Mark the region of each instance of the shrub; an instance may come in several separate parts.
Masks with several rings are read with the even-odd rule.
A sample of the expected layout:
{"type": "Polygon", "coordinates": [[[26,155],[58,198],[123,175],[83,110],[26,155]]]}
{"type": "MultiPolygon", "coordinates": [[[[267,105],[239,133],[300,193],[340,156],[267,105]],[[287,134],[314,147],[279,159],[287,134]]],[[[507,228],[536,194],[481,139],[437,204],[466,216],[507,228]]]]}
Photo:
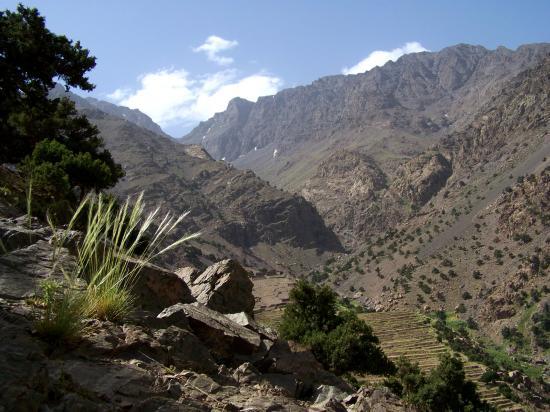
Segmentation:
{"type": "Polygon", "coordinates": [[[35,322],[35,327],[37,334],[47,341],[55,344],[65,341],[70,341],[78,338],[84,327],[83,322],[85,316],[84,305],[84,294],[71,286],[62,284],[48,279],[42,282],[41,286],[42,292],[39,304],[43,307],[44,311],[40,319],[35,322]]]}
{"type": "Polygon", "coordinates": [[[385,381],[388,385],[399,393],[409,402],[423,411],[493,411],[494,409],[485,402],[481,400],[476,390],[476,386],[473,382],[466,380],[462,361],[457,357],[452,356],[447,353],[441,356],[439,366],[431,371],[429,375],[425,375],[420,369],[418,364],[413,364],[403,358],[398,359],[396,377],[392,380],[385,381]]]}
{"type": "Polygon", "coordinates": [[[470,316],[467,320],[467,324],[468,328],[475,330],[478,330],[479,327],[476,321],[471,317],[470,316]]]}
{"type": "Polygon", "coordinates": [[[462,297],[464,300],[468,300],[472,298],[472,295],[468,292],[466,291],[462,293],[462,297]]]}
{"type": "Polygon", "coordinates": [[[491,383],[499,379],[499,377],[497,373],[494,369],[490,368],[487,368],[484,373],[481,375],[480,380],[485,383],[491,383]]]}
{"type": "Polygon", "coordinates": [[[391,373],[394,369],[393,363],[387,359],[378,345],[378,340],[368,325],[359,319],[353,311],[347,310],[339,310],[337,295],[327,286],[315,286],[301,279],[290,292],[290,302],[285,308],[279,330],[283,338],[297,341],[309,346],[317,359],[327,368],[337,373],[352,371],[379,373],[391,373]]]}

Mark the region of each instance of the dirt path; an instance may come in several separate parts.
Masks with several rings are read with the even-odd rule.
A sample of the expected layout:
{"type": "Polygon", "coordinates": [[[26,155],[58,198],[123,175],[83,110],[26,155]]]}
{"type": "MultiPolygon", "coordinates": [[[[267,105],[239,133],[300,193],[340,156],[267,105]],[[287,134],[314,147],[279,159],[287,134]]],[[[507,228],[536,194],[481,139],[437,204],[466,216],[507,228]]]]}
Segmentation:
{"type": "Polygon", "coordinates": [[[458,220],[450,227],[446,230],[436,235],[430,243],[426,243],[421,249],[418,256],[423,259],[450,245],[454,240],[455,237],[460,237],[463,233],[472,228],[475,223],[475,216],[483,209],[496,200],[506,187],[516,180],[511,180],[507,177],[512,174],[514,178],[532,173],[550,164],[550,137],[547,136],[539,149],[505,173],[501,173],[499,177],[491,183],[489,188],[486,191],[478,193],[483,198],[473,203],[473,207],[470,213],[460,216],[458,220]],[[543,163],[544,157],[548,159],[543,163]]]}

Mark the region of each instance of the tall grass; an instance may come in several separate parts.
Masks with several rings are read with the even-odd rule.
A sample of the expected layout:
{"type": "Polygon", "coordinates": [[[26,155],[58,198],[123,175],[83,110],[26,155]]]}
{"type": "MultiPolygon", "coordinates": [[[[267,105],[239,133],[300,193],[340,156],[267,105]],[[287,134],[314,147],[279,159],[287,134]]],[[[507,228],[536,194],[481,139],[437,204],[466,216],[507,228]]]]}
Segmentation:
{"type": "Polygon", "coordinates": [[[83,203],[83,207],[79,207],[74,218],[87,209],[86,230],[77,247],[78,269],[77,276],[87,281],[86,298],[86,306],[89,315],[100,319],[119,320],[128,315],[134,305],[135,297],[132,290],[139,272],[152,260],[199,234],[184,236],[165,246],[167,238],[188,214],[186,213],[176,217],[170,213],[161,215],[159,206],[146,214],[142,193],[132,202],[130,197],[118,208],[114,199],[101,194],[96,197],[88,196],[83,203]],[[138,249],[140,258],[132,259],[138,249]]]}
{"type": "Polygon", "coordinates": [[[84,294],[80,291],[68,285],[48,279],[41,283],[42,297],[41,301],[44,311],[41,317],[35,324],[36,332],[46,340],[52,342],[68,341],[76,339],[84,329],[84,325],[83,321],[85,317],[84,307],[84,294]]]}
{"type": "MultiPolygon", "coordinates": [[[[45,302],[53,309],[49,312],[46,308],[45,319],[49,318],[54,320],[42,325],[44,329],[54,330],[58,327],[71,329],[73,323],[81,323],[85,317],[90,317],[114,321],[120,321],[129,315],[135,305],[135,296],[133,290],[140,271],[155,258],[198,236],[199,233],[181,237],[175,241],[167,242],[168,238],[188,213],[177,216],[170,213],[161,214],[159,206],[147,213],[142,193],[134,199],[129,198],[119,207],[114,198],[100,194],[95,196],[89,195],[82,201],[74,213],[69,223],[63,231],[55,230],[52,220],[48,219],[55,233],[52,241],[56,250],[72,241],[76,250],[77,270],[65,275],[66,286],[63,293],[45,302]],[[72,229],[84,219],[85,230],[80,237],[72,229]],[[75,291],[83,280],[86,285],[78,295],[75,291]],[[83,310],[77,311],[73,310],[76,304],[83,310]],[[139,257],[134,257],[139,250],[139,257]]],[[[53,262],[54,270],[57,264],[57,252],[54,251],[53,262]]]]}

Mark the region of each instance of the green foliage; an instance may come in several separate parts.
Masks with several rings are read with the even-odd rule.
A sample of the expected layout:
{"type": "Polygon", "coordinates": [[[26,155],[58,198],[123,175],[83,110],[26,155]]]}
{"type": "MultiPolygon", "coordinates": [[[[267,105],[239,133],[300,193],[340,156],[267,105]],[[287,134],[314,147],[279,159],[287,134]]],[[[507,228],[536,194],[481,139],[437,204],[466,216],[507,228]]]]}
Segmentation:
{"type": "Polygon", "coordinates": [[[485,383],[492,383],[499,379],[499,376],[495,370],[491,368],[487,368],[489,369],[486,369],[482,375],[481,374],[480,380],[485,383]]]}
{"type": "Polygon", "coordinates": [[[285,308],[279,330],[283,338],[297,341],[309,346],[316,357],[326,367],[337,373],[343,373],[349,371],[380,373],[392,373],[393,365],[385,356],[378,345],[378,340],[368,325],[357,317],[354,310],[343,310],[338,301],[336,293],[327,286],[315,286],[301,279],[290,293],[290,302],[285,308]]]}
{"type": "Polygon", "coordinates": [[[35,147],[31,155],[24,160],[22,167],[32,177],[35,184],[52,197],[56,196],[71,197],[70,188],[79,187],[83,194],[93,189],[97,191],[113,186],[121,175],[117,167],[111,168],[103,161],[97,158],[93,158],[89,152],[76,153],[68,149],[66,145],[56,140],[45,139],[39,142],[35,147]]]}
{"type": "Polygon", "coordinates": [[[87,211],[87,220],[85,234],[77,249],[78,265],[78,276],[86,280],[87,284],[86,305],[89,314],[95,317],[112,320],[117,320],[125,318],[133,307],[134,299],[132,289],[137,275],[145,265],[156,257],[170,250],[197,235],[182,237],[159,251],[158,249],[163,246],[167,237],[179,224],[186,215],[175,217],[169,214],[159,217],[159,207],[146,215],[142,194],[132,204],[129,198],[117,209],[115,199],[101,195],[96,198],[88,196],[75,214],[75,220],[82,211],[87,211]],[[131,261],[130,257],[136,254],[141,247],[140,259],[131,261]],[[150,229],[153,234],[143,246],[143,240],[150,229]]]}
{"type": "Polygon", "coordinates": [[[42,296],[39,303],[43,306],[44,312],[40,319],[35,323],[35,327],[37,334],[50,343],[56,344],[77,339],[84,328],[83,321],[85,316],[84,303],[84,294],[69,284],[63,284],[50,280],[46,280],[41,284],[42,296]]]}
{"type": "Polygon", "coordinates": [[[523,347],[525,344],[525,339],[521,332],[515,327],[511,327],[505,326],[501,329],[501,334],[504,339],[512,343],[516,346],[519,347],[523,347]]]}
{"type": "Polygon", "coordinates": [[[452,356],[447,353],[441,356],[439,366],[426,375],[422,372],[417,364],[413,364],[404,358],[400,358],[397,363],[397,372],[394,379],[386,382],[392,388],[397,389],[406,400],[422,411],[490,411],[494,410],[487,403],[482,401],[477,393],[475,383],[466,380],[462,361],[457,357],[452,356]]]}
{"type": "Polygon", "coordinates": [[[67,86],[78,87],[84,90],[92,90],[93,86],[84,75],[95,66],[95,58],[89,55],[89,51],[82,48],[79,42],[74,43],[63,36],[56,35],[45,28],[45,20],[36,9],[19,5],[16,12],[7,10],[0,13],[0,89],[2,93],[0,97],[0,132],[3,136],[0,153],[1,161],[16,161],[29,154],[36,142],[46,137],[50,137],[52,122],[48,120],[59,102],[48,101],[48,93],[58,79],[62,80],[67,86]],[[34,131],[28,126],[32,125],[37,127],[34,131]]]}
{"type": "Polygon", "coordinates": [[[531,330],[534,336],[535,344],[540,347],[544,349],[550,349],[550,305],[546,302],[540,312],[534,314],[532,318],[533,324],[531,330]]]}
{"type": "Polygon", "coordinates": [[[83,116],[78,115],[73,103],[67,99],[49,99],[49,93],[57,81],[62,81],[67,87],[77,87],[84,90],[92,90],[93,86],[84,75],[95,66],[95,58],[89,55],[89,51],[81,47],[79,42],[74,43],[65,37],[54,34],[45,27],[45,21],[36,9],[19,5],[16,12],[6,11],[0,13],[0,102],[0,162],[23,163],[23,168],[33,180],[38,191],[45,190],[50,199],[69,197],[71,187],[78,187],[83,197],[88,191],[112,187],[123,174],[120,166],[114,162],[109,152],[105,150],[97,129],[83,116]]]}

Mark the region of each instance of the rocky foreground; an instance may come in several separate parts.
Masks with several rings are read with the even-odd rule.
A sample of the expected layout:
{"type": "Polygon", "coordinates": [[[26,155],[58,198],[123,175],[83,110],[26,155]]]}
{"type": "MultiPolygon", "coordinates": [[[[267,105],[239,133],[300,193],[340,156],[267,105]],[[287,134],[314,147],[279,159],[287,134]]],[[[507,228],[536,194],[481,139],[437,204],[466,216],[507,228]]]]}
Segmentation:
{"type": "Polygon", "coordinates": [[[334,411],[406,410],[401,401],[384,388],[376,389],[364,387],[357,391],[339,377],[325,370],[309,351],[291,342],[280,340],[274,331],[257,324],[253,317],[254,299],[248,274],[237,261],[224,260],[209,267],[201,273],[189,267],[172,272],[150,264],[142,270],[135,288],[139,304],[131,318],[119,323],[90,319],[80,340],[54,347],[38,337],[32,325],[42,310],[35,299],[41,280],[48,278],[62,278],[61,266],[68,271],[76,260],[70,246],[57,251],[54,258],[53,231],[34,222],[30,226],[24,218],[0,218],[0,237],[3,246],[0,258],[0,403],[0,411],[91,411],[102,410],[163,411],[208,411],[212,410],[281,411],[323,410],[334,411]]]}

